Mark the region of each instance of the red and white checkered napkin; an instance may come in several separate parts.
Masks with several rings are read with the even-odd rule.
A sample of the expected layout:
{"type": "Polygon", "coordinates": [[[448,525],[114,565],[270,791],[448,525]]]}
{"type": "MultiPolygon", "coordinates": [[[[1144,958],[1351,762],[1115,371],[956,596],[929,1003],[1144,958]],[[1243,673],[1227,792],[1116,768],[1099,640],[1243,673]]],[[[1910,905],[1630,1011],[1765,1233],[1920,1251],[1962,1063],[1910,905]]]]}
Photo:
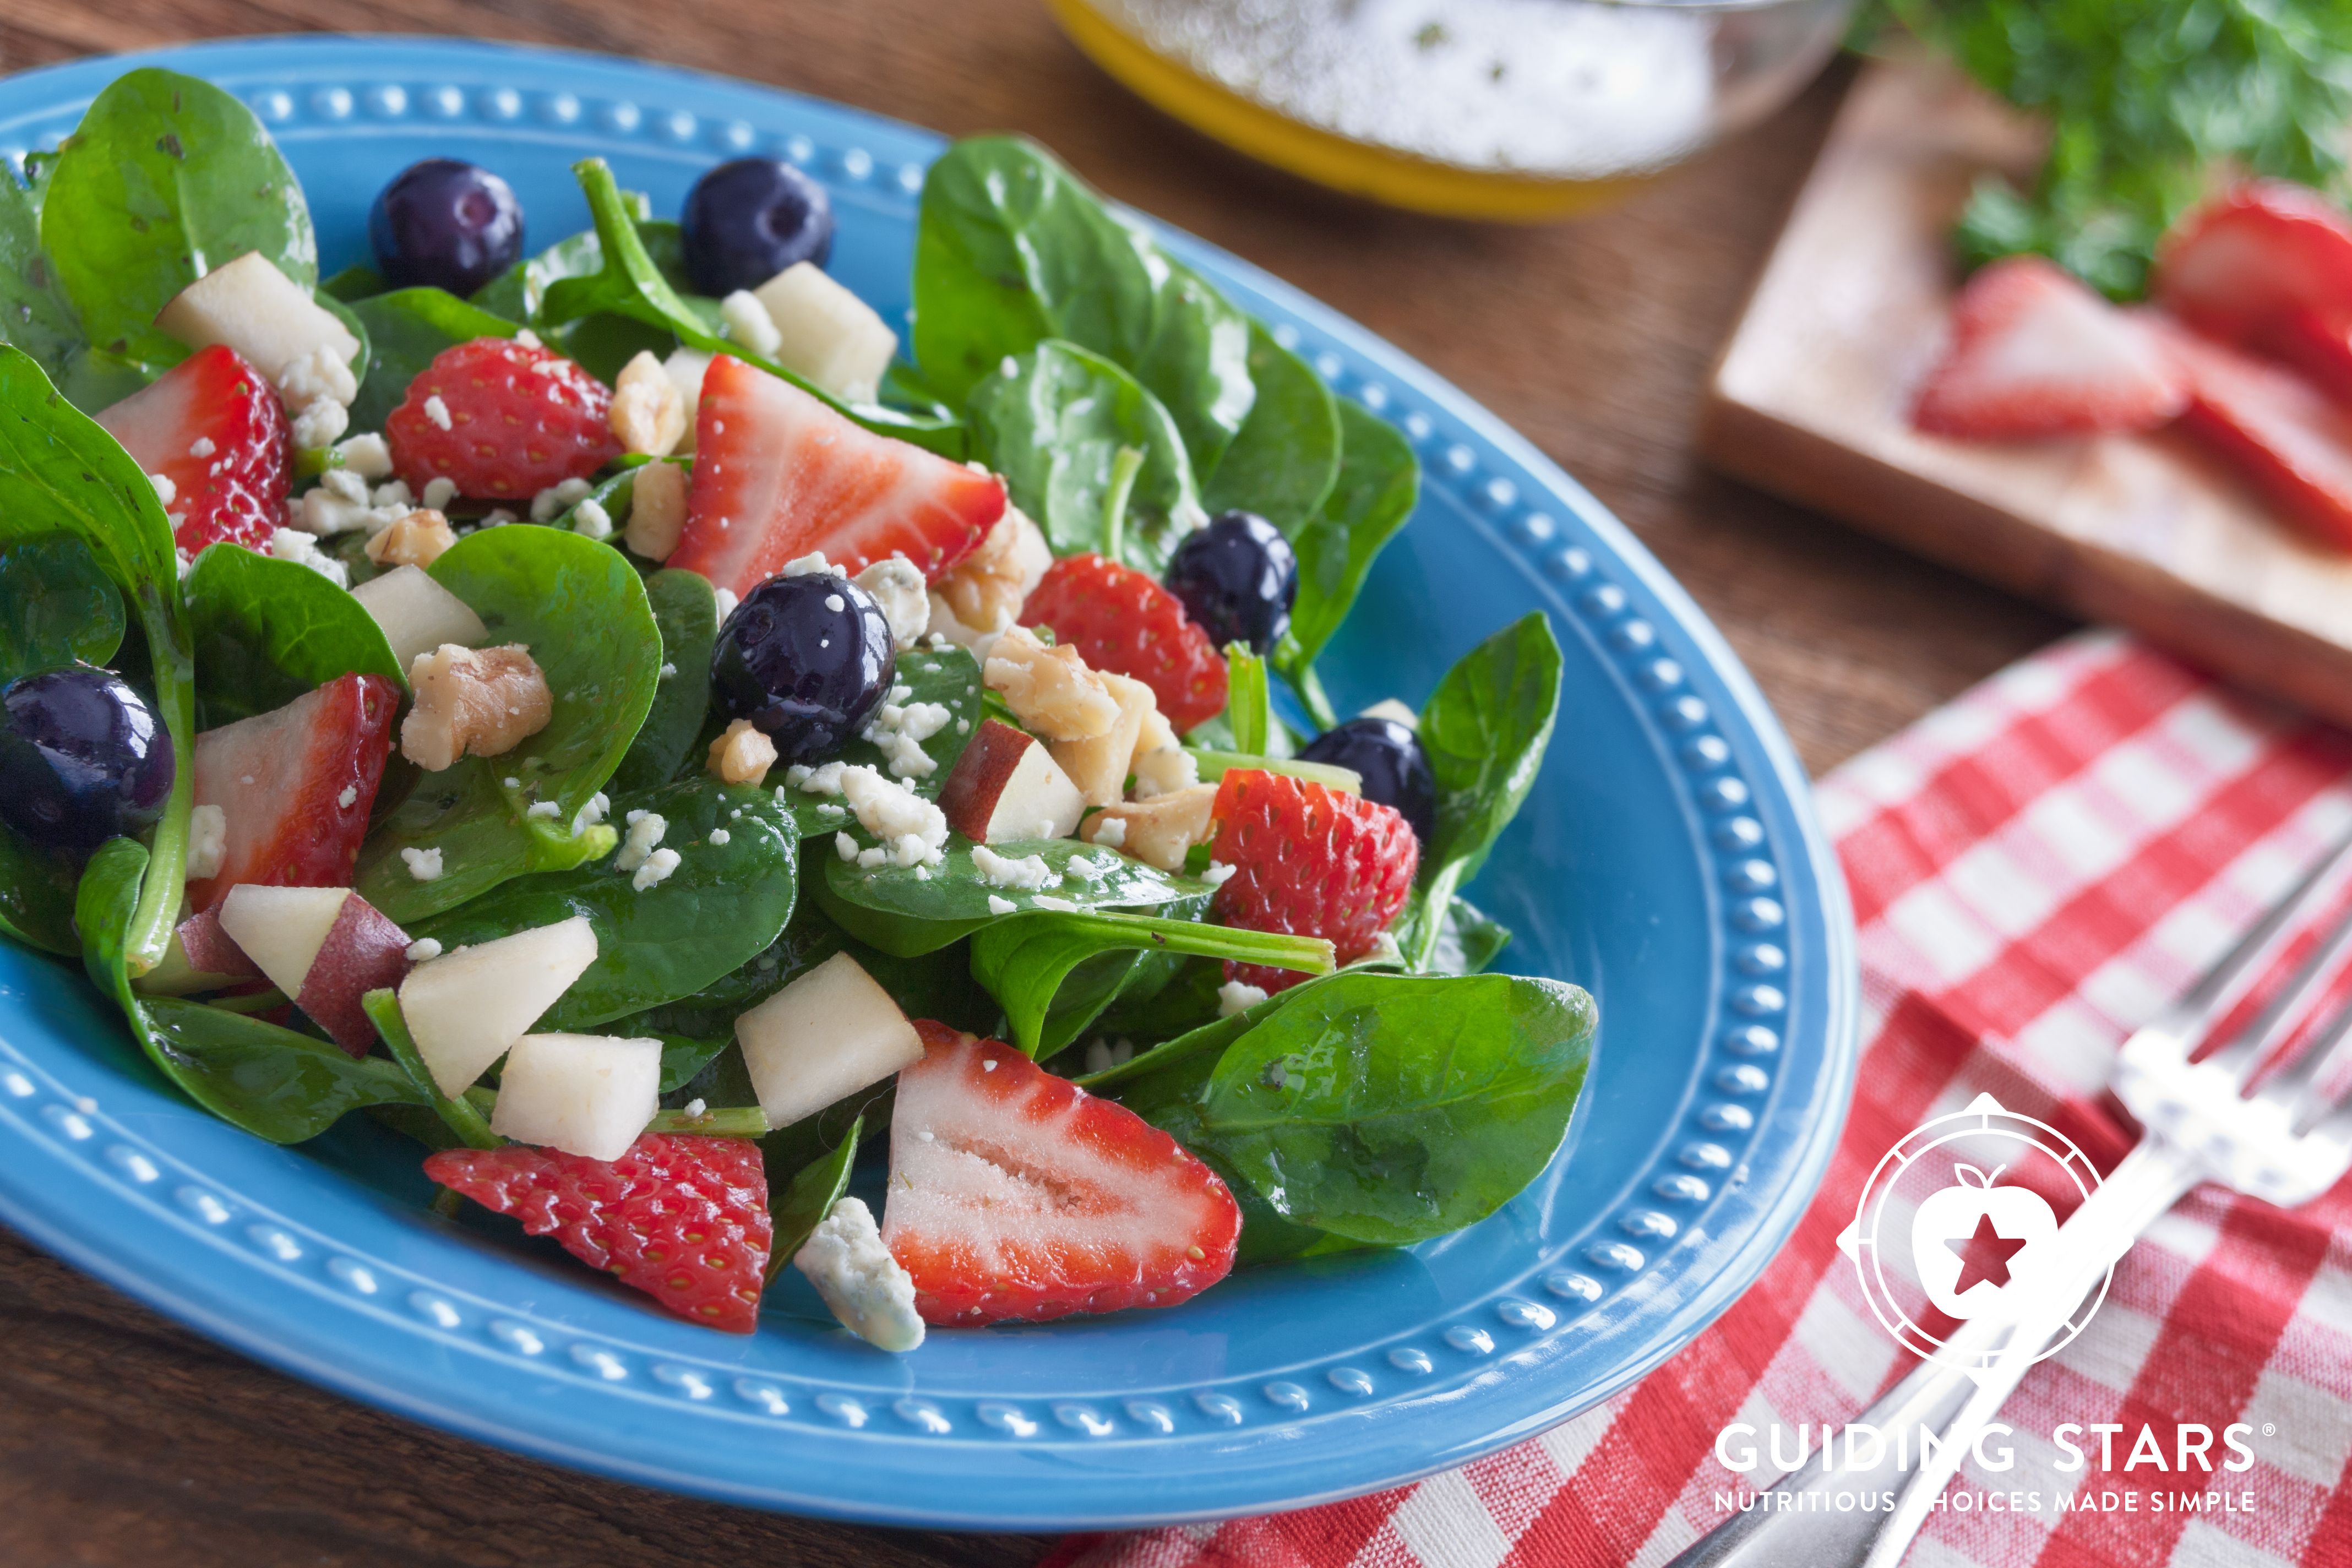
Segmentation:
{"type": "MultiPolygon", "coordinates": [[[[2108,1168],[2128,1144],[2100,1091],[2119,1040],[2223,951],[2352,820],[2352,738],[2235,694],[2135,640],[2090,632],[2021,663],[1837,772],[1819,787],[1820,809],[1843,857],[1860,929],[1866,1048],[1852,1114],[1819,1198],[1759,1282],[1694,1343],[1632,1390],[1527,1444],[1402,1489],[1287,1515],[1064,1542],[1055,1568],[1639,1568],[1665,1562],[1722,1519],[1714,1495],[1769,1476],[1732,1477],[1712,1455],[1725,1424],[1843,1423],[1914,1363],[1873,1319],[1836,1242],[1879,1155],[1916,1125],[1990,1089],[2007,1108],[2053,1123],[2108,1168]]],[[[1940,1512],[1907,1562],[1946,1565],[2352,1564],[2352,1182],[2294,1215],[2202,1187],[2128,1254],[2089,1330],[2031,1374],[2002,1416],[2016,1428],[2014,1470],[1969,1474],[1957,1490],[2041,1492],[2042,1510],[1940,1512]],[[2175,1422],[2223,1425],[2252,1424],[2252,1469],[2187,1481],[2147,1465],[2102,1476],[2094,1436],[2087,1468],[2061,1475],[2050,1433],[2062,1423],[2151,1425],[2169,1455],[2175,1422]],[[2221,1486],[2254,1496],[2252,1512],[2156,1510],[2158,1497],[2221,1486]],[[2059,1496],[2137,1493],[2131,1511],[2058,1511],[2059,1496]]]]}

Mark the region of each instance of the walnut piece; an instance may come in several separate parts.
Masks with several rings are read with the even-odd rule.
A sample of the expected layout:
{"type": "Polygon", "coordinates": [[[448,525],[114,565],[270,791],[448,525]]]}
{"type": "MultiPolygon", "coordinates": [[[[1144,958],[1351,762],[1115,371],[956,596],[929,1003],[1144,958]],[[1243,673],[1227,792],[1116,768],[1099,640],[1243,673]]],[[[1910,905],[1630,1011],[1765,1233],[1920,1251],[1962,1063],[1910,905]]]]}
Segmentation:
{"type": "Polygon", "coordinates": [[[1009,503],[1002,519],[970,555],[933,584],[933,590],[957,622],[977,633],[995,633],[1012,626],[1019,611],[1052,563],[1052,552],[1037,525],[1009,503]]]}
{"type": "Polygon", "coordinates": [[[772,741],[746,720],[738,718],[710,745],[707,761],[708,769],[729,784],[760,785],[779,757],[772,741]]]}
{"type": "Polygon", "coordinates": [[[688,489],[688,470],[676,463],[654,462],[638,469],[632,485],[632,501],[623,539],[632,552],[651,561],[666,561],[677,546],[686,520],[688,489]]]}
{"type": "Polygon", "coordinates": [[[404,564],[425,568],[456,543],[456,537],[444,514],[436,510],[419,508],[404,513],[371,538],[364,546],[367,558],[386,571],[404,564]]]}
{"type": "Polygon", "coordinates": [[[1168,872],[1181,871],[1189,848],[1210,838],[1213,832],[1213,810],[1219,785],[1204,783],[1191,785],[1142,801],[1112,805],[1088,818],[1079,836],[1090,843],[1108,843],[1138,859],[1168,872]]]}
{"type": "Polygon", "coordinates": [[[1171,743],[1149,749],[1139,745],[1129,769],[1134,777],[1133,798],[1139,801],[1150,800],[1198,784],[1198,761],[1193,753],[1171,743]]]}
{"type": "Polygon", "coordinates": [[[641,351],[622,368],[615,384],[609,416],[610,428],[626,452],[664,458],[675,450],[687,431],[687,411],[684,395],[664,368],[663,363],[648,351],[641,351]]]}
{"type": "Polygon", "coordinates": [[[409,670],[415,703],[401,730],[402,754],[427,772],[444,771],[463,755],[494,756],[502,754],[551,722],[552,702],[544,676],[523,645],[510,645],[478,649],[445,643],[433,651],[417,655],[409,670]]]}
{"type": "Polygon", "coordinates": [[[1120,721],[1121,708],[1099,675],[1088,668],[1076,648],[1066,645],[1048,647],[1026,628],[1013,627],[995,640],[983,668],[985,685],[998,692],[1025,729],[1048,741],[1080,741],[1105,735],[1120,721]]]}
{"type": "Polygon", "coordinates": [[[1147,684],[1112,672],[1095,672],[1119,706],[1119,718],[1101,735],[1087,739],[1050,742],[1049,752],[1077,788],[1087,805],[1106,807],[1121,802],[1139,732],[1148,715],[1157,715],[1155,693],[1147,684]]]}

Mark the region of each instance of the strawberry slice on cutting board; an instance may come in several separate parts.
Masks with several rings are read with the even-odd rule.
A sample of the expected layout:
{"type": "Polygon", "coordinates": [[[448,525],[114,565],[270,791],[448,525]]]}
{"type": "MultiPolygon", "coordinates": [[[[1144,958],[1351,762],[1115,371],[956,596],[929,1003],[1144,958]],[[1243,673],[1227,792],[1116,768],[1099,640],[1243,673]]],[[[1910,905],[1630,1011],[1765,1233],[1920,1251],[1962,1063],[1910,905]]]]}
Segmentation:
{"type": "Polygon", "coordinates": [[[1002,479],[863,427],[795,386],[730,356],[719,355],[706,371],[697,419],[696,458],[685,530],[667,565],[698,572],[719,587],[743,595],[793,560],[819,551],[845,575],[900,552],[934,580],[975,547],[1003,514],[1007,495],[1002,479]]]}
{"type": "Polygon", "coordinates": [[[928,1324],[962,1326],[1176,1304],[1224,1278],[1232,1268],[1241,1221],[1233,1194],[1207,1165],[1127,1108],[1092,1096],[1002,1042],[978,1039],[935,1022],[918,1021],[926,1056],[898,1075],[891,1133],[891,1166],[882,1239],[915,1282],[917,1311],[928,1324]]]}
{"type": "Polygon", "coordinates": [[[1913,408],[1913,424],[1922,432],[1980,441],[2151,429],[2175,417],[2187,404],[2187,382],[2157,333],[2043,258],[2024,256],[1994,262],[1971,278],[1956,304],[1948,348],[1922,387],[1913,408]]]}
{"type": "Polygon", "coordinates": [[[291,476],[290,430],[277,392],[248,362],[224,344],[201,349],[152,384],[94,416],[148,473],[170,480],[173,496],[165,505],[179,549],[192,555],[213,542],[226,542],[266,551],[275,530],[285,524],[291,476]]]}
{"type": "Polygon", "coordinates": [[[2172,332],[2172,352],[2189,369],[2194,392],[2179,427],[2235,469],[2294,520],[2338,548],[2352,548],[2352,414],[2298,374],[2186,331],[2172,332]]]}
{"type": "Polygon", "coordinates": [[[192,906],[200,912],[218,904],[237,883],[300,887],[347,887],[389,753],[401,690],[381,676],[348,674],[278,709],[200,733],[194,742],[194,803],[220,806],[226,824],[225,852],[218,874],[187,885],[192,906]]]}
{"type": "Polygon", "coordinates": [[[2184,216],[2159,245],[2151,279],[2151,298],[2174,317],[2209,336],[2242,345],[2262,346],[2293,317],[2309,312],[2325,321],[2352,319],[2352,221],[2327,198],[2305,186],[2273,179],[2243,182],[2184,216]]]}

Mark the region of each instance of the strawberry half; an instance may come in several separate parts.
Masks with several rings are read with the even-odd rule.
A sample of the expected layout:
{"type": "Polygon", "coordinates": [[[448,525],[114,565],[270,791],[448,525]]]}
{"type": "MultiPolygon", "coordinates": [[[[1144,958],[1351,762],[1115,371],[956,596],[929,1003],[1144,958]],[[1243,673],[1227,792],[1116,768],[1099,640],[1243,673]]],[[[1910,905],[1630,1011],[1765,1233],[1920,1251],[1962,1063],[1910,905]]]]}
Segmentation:
{"type": "Polygon", "coordinates": [[[2291,372],[2188,332],[2175,331],[2172,348],[2192,374],[2193,397],[2180,427],[2223,459],[2297,521],[2338,547],[2352,548],[2352,414],[2291,372]]]}
{"type": "Polygon", "coordinates": [[[2152,298],[2176,317],[2206,334],[2244,345],[2273,330],[2287,317],[2305,310],[2336,319],[2352,317],[2352,220],[2318,192],[2280,180],[2246,181],[2181,217],[2159,246],[2152,277],[2152,298]]]}
{"type": "Polygon", "coordinates": [[[694,471],[684,532],[667,565],[698,572],[719,587],[743,595],[794,559],[821,551],[835,568],[851,576],[874,562],[901,553],[934,581],[975,547],[1003,514],[1007,495],[1002,479],[865,428],[782,379],[722,353],[705,373],[697,422],[694,471]]]}
{"type": "Polygon", "coordinates": [[[1221,1178],[1171,1138],[1121,1105],[1094,1097],[999,1041],[982,1040],[929,1020],[917,1022],[926,1055],[898,1075],[891,1132],[891,1167],[883,1230],[884,1242],[914,1280],[918,1312],[928,1324],[959,1326],[1177,1304],[1227,1276],[1241,1227],[1238,1206],[1221,1178]]]}
{"type": "Polygon", "coordinates": [[[402,696],[396,684],[380,676],[348,674],[271,711],[198,734],[194,748],[194,801],[221,807],[226,819],[226,841],[221,869],[215,877],[188,884],[188,895],[196,911],[211,909],[237,883],[310,887],[348,886],[391,746],[393,721],[402,696]]]}
{"type": "MultiPolygon", "coordinates": [[[[1391,807],[1288,775],[1234,769],[1223,774],[1212,812],[1218,827],[1212,858],[1234,869],[1215,893],[1212,912],[1221,923],[1253,930],[1321,937],[1331,942],[1341,964],[1361,958],[1396,917],[1410,895],[1418,863],[1419,842],[1405,816],[1391,807]]],[[[1273,993],[1307,978],[1297,972],[1228,963],[1228,975],[1273,993]]]]}
{"type": "Polygon", "coordinates": [[[552,1235],[575,1258],[652,1296],[671,1311],[698,1323],[741,1334],[754,1331],[772,1235],[761,1151],[751,1139],[646,1133],[613,1163],[519,1144],[493,1150],[449,1149],[429,1155],[423,1164],[427,1177],[522,1224],[530,1236],[552,1235]]]}
{"type": "Polygon", "coordinates": [[[94,416],[146,472],[169,479],[174,495],[166,507],[179,549],[192,555],[213,542],[226,542],[265,551],[275,530],[285,524],[291,474],[290,431],[278,396],[264,377],[231,348],[216,345],[199,350],[150,385],[94,416]]]}
{"type": "Polygon", "coordinates": [[[1206,631],[1190,619],[1181,602],[1148,574],[1089,552],[1056,559],[1025,603],[1018,618],[1022,626],[1051,628],[1057,642],[1076,647],[1090,668],[1128,676],[1152,688],[1160,710],[1179,732],[1187,731],[1225,709],[1230,672],[1206,631]]]}
{"type": "Polygon", "coordinates": [[[1956,302],[1948,348],[1926,381],[1913,408],[1913,425],[1922,432],[1981,441],[2156,428],[2177,416],[2188,400],[2185,378],[2156,334],[2056,266],[2039,257],[2021,256],[1992,263],[1973,276],[1956,302]]]}

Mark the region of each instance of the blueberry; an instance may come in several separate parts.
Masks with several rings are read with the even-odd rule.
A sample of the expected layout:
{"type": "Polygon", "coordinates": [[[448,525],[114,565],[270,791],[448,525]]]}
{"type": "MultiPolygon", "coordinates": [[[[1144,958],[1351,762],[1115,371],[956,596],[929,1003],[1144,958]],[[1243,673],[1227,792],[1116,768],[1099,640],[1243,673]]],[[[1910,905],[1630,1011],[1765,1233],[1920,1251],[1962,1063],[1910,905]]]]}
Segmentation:
{"type": "Polygon", "coordinates": [[[1288,627],[1297,585],[1297,559],[1287,539],[1265,518],[1243,510],[1229,510],[1215,517],[1181,542],[1165,574],[1164,584],[1183,604],[1190,617],[1203,627],[1218,646],[1244,642],[1261,656],[1268,654],[1288,627]]]}
{"type": "Polygon", "coordinates": [[[463,298],[476,292],[520,259],[524,247],[524,215],[509,185],[499,176],[469,163],[437,157],[415,163],[397,175],[379,194],[369,216],[369,235],[378,270],[393,288],[434,286],[463,298]]]}
{"type": "Polygon", "coordinates": [[[0,688],[0,819],[37,844],[84,854],[113,837],[136,835],[160,817],[175,777],[173,742],[144,700],[118,676],[100,668],[74,667],[26,675],[0,688]]]}
{"type": "Polygon", "coordinates": [[[1298,752],[1300,759],[1346,767],[1361,775],[1363,798],[1391,805],[1406,817],[1425,850],[1433,840],[1435,823],[1435,786],[1431,764],[1412,727],[1394,719],[1366,716],[1345,721],[1317,738],[1298,752]]]}
{"type": "Polygon", "coordinates": [[[680,215],[684,254],[688,274],[699,293],[721,297],[739,289],[755,289],[788,268],[805,260],[823,268],[828,258],[834,232],[834,218],[825,189],[793,165],[776,160],[744,158],[721,164],[706,173],[691,189],[680,215]]]}
{"type": "Polygon", "coordinates": [[[815,763],[839,753],[865,727],[887,693],[895,673],[895,647],[886,617],[868,592],[839,575],[826,573],[770,579],[748,594],[720,629],[712,658],[712,686],[717,700],[730,717],[747,719],[773,741],[782,763],[815,763]]]}

